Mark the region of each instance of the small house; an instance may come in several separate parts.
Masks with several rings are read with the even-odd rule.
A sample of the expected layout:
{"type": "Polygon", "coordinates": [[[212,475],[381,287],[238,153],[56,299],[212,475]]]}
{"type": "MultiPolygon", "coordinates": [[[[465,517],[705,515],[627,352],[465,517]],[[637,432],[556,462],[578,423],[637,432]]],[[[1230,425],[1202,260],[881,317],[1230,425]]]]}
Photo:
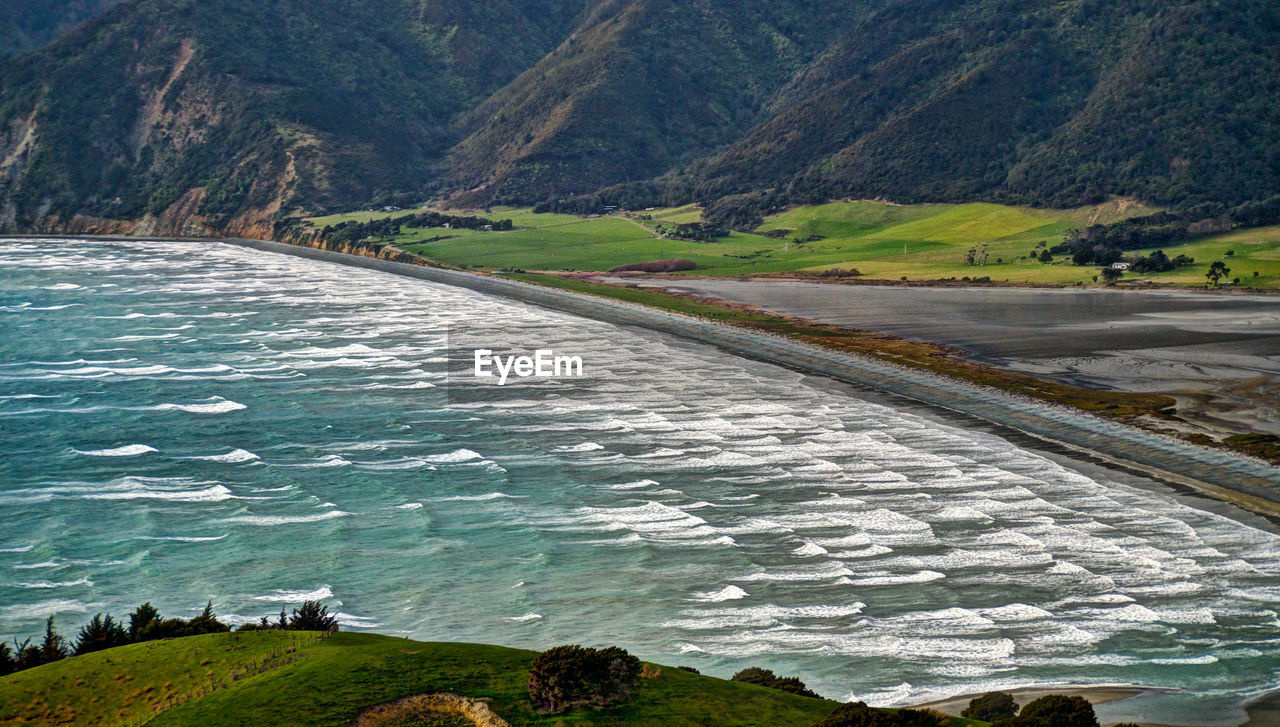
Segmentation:
{"type": "Polygon", "coordinates": [[[1130,263],[1126,262],[1114,262],[1110,267],[1115,270],[1122,271],[1127,271],[1130,267],[1130,263]]]}

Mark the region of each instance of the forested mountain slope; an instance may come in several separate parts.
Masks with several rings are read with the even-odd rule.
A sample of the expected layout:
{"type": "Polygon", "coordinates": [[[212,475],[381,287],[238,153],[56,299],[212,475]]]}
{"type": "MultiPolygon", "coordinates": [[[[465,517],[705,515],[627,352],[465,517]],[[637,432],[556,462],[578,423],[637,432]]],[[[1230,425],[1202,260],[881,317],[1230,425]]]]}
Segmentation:
{"type": "Polygon", "coordinates": [[[779,0],[762,4],[714,0],[475,0],[130,0],[46,48],[0,62],[0,228],[111,228],[113,220],[144,220],[146,230],[254,230],[283,215],[436,197],[458,204],[536,203],[583,212],[606,202],[631,206],[736,200],[747,210],[844,196],[916,201],[992,200],[1067,207],[1119,194],[1174,208],[1265,199],[1280,187],[1280,5],[1268,0],[779,0]]]}
{"type": "Polygon", "coordinates": [[[0,56],[20,53],[41,47],[80,24],[97,16],[119,3],[122,0],[6,0],[0,18],[0,56]]]}

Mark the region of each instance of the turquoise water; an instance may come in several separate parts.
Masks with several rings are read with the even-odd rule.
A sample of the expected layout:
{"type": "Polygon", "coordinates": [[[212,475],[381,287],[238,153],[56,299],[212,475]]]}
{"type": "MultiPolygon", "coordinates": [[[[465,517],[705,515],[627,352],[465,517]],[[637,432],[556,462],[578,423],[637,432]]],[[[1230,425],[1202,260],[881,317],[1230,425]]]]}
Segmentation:
{"type": "Polygon", "coordinates": [[[69,632],[97,611],[125,612],[145,599],[176,615],[196,610],[208,599],[233,623],[322,597],[349,628],[539,648],[565,642],[618,643],[654,661],[688,664],[722,676],[753,663],[800,676],[824,695],[895,705],[989,688],[1053,684],[1131,684],[1189,690],[1146,698],[1140,709],[1180,720],[1233,722],[1240,701],[1280,685],[1280,538],[1247,518],[1231,519],[1157,489],[1065,466],[988,433],[969,431],[868,401],[827,383],[692,344],[396,276],[214,244],[11,241],[0,245],[0,636],[33,635],[51,612],[69,632]],[[587,380],[472,388],[444,382],[447,339],[525,350],[543,345],[584,357],[587,380]]]}

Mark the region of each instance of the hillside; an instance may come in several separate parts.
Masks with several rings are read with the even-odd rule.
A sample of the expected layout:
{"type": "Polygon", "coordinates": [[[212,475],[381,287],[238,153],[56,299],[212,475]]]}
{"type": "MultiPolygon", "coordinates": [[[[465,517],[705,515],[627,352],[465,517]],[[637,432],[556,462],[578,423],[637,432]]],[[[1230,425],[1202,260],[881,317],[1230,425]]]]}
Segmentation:
{"type": "Polygon", "coordinates": [[[715,218],[747,228],[783,206],[847,198],[883,198],[901,202],[997,202],[1066,209],[1120,195],[1179,210],[1206,203],[1204,217],[1219,214],[1219,206],[1266,198],[1280,188],[1280,111],[1270,100],[1280,94],[1280,6],[1266,0],[1048,1],[968,0],[792,0],[753,4],[659,0],[491,0],[462,4],[433,0],[262,0],[130,0],[41,50],[6,60],[0,68],[0,228],[268,233],[279,217],[438,198],[459,205],[548,203],[560,211],[596,211],[604,202],[635,208],[703,202],[715,218]]]}
{"type": "Polygon", "coordinates": [[[0,76],[0,228],[111,228],[109,221],[75,219],[76,214],[111,220],[148,220],[137,232],[197,233],[211,229],[251,232],[279,214],[424,193],[435,165],[454,140],[450,127],[460,114],[504,84],[515,71],[547,52],[583,2],[494,0],[473,4],[464,18],[444,0],[369,2],[278,0],[133,0],[38,52],[7,61],[0,76]]]}
{"type": "Polygon", "coordinates": [[[22,724],[135,724],[160,712],[148,725],[349,725],[364,709],[412,695],[446,692],[489,701],[493,711],[512,725],[582,724],[678,727],[682,725],[768,725],[808,727],[831,711],[836,703],[663,667],[657,679],[643,679],[629,702],[601,710],[579,707],[563,714],[547,715],[534,712],[525,689],[534,652],[483,645],[417,642],[373,634],[340,633],[322,640],[315,633],[262,631],[207,635],[138,644],[80,656],[0,678],[0,723],[25,720],[22,724]]]}
{"type": "Polygon", "coordinates": [[[0,57],[39,48],[82,23],[100,15],[122,0],[8,0],[5,5],[5,14],[0,19],[0,57]]]}

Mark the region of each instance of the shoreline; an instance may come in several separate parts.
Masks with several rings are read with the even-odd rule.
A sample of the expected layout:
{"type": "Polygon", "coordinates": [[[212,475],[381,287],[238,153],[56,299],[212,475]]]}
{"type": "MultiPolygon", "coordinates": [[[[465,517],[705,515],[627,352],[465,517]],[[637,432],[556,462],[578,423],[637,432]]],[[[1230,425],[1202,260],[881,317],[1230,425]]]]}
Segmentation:
{"type": "MultiPolygon", "coordinates": [[[[986,281],[937,279],[929,280],[898,280],[882,278],[829,278],[799,275],[790,272],[716,276],[691,273],[596,272],[580,271],[573,274],[593,276],[612,276],[640,280],[770,282],[790,282],[837,286],[860,286],[906,288],[982,288],[1054,290],[1101,290],[1138,293],[1163,292],[1181,292],[1214,295],[1256,295],[1280,297],[1280,289],[1228,286],[1212,287],[1197,285],[1191,286],[1142,282],[1135,281],[1110,285],[1079,285],[1067,283],[1039,283],[1027,281],[986,281]]],[[[547,274],[564,274],[560,271],[547,270],[547,274]]]]}
{"type": "Polygon", "coordinates": [[[1152,478],[1176,490],[1190,490],[1280,523],[1280,469],[1262,460],[1199,445],[1112,420],[1103,419],[1071,407],[787,337],[648,306],[489,275],[287,243],[243,238],[174,238],[102,235],[61,236],[52,235],[25,235],[29,239],[93,239],[115,241],[216,243],[376,270],[467,289],[619,325],[635,326],[703,343],[735,355],[864,388],[1025,436],[1052,450],[1080,453],[1087,461],[1098,461],[1152,478]]]}
{"type": "MultiPolygon", "coordinates": [[[[858,388],[867,386],[888,399],[903,401],[962,418],[976,426],[1015,433],[1027,440],[1060,448],[1067,459],[1078,453],[1096,462],[1110,460],[1121,469],[1140,470],[1142,464],[1084,446],[1036,429],[1036,424],[1068,426],[1095,423],[1117,434],[1147,435],[1147,441],[1127,441],[1128,445],[1149,447],[1158,454],[1168,444],[1167,454],[1221,455],[1221,453],[1174,440],[1150,441],[1151,433],[1091,417],[1058,406],[920,372],[786,338],[781,334],[765,333],[631,303],[480,274],[414,265],[326,250],[257,240],[229,239],[215,242],[411,277],[433,283],[449,285],[622,326],[634,326],[714,346],[731,354],[777,365],[858,388]],[[1019,427],[984,413],[964,410],[965,401],[930,402],[928,395],[958,393],[962,396],[991,397],[1013,405],[1019,427]],[[931,389],[896,390],[854,380],[878,376],[893,387],[904,382],[931,389]],[[1016,405],[1035,405],[1029,410],[1016,405]]],[[[1040,694],[1075,694],[1101,705],[1179,690],[1127,685],[1100,685],[1096,686],[1030,687],[1009,690],[1022,704],[1040,694]]],[[[1280,713],[1280,694],[1271,694],[1233,703],[1230,714],[1241,719],[1233,724],[1256,727],[1280,713]]],[[[932,707],[967,702],[973,693],[916,705],[932,707]]],[[[1251,510],[1236,498],[1247,497],[1223,487],[1219,498],[1251,510]]],[[[206,239],[134,238],[152,242],[210,242],[206,239]]],[[[1167,486],[1182,477],[1178,473],[1155,470],[1167,486]]],[[[1204,474],[1194,472],[1195,465],[1221,466],[1225,464],[1193,458],[1191,477],[1204,474]]],[[[1188,485],[1202,492],[1213,484],[1188,485]]],[[[1153,727],[1157,723],[1139,718],[1140,723],[1153,727]]],[[[1142,701],[1130,708],[1141,710],[1142,701]]],[[[1269,474],[1280,475],[1273,467],[1269,474]]]]}
{"type": "Polygon", "coordinates": [[[977,419],[1046,442],[1049,447],[1071,450],[1141,473],[1176,487],[1187,488],[1280,522],[1280,470],[1260,460],[1200,446],[1035,399],[773,335],[640,305],[482,274],[396,262],[283,243],[232,238],[221,242],[266,252],[275,252],[388,272],[464,288],[619,325],[633,325],[712,345],[732,354],[880,391],[936,408],[977,419]]]}

